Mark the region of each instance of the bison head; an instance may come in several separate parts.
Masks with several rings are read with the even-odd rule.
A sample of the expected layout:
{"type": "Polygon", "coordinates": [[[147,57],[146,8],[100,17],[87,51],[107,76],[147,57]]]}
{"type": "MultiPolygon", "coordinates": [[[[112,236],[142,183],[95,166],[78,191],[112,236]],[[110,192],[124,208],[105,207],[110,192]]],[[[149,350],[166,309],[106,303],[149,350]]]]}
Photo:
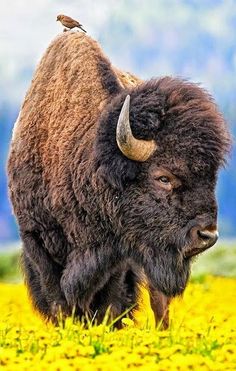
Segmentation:
{"type": "Polygon", "coordinates": [[[218,169],[222,165],[230,143],[229,135],[222,117],[209,94],[196,85],[182,80],[167,77],[159,80],[152,80],[115,97],[102,116],[98,130],[95,148],[96,177],[103,180],[103,190],[101,200],[106,206],[106,213],[109,217],[110,226],[118,242],[114,248],[120,249],[123,256],[127,256],[143,267],[148,278],[153,285],[167,295],[172,296],[179,294],[184,290],[189,276],[190,264],[192,257],[212,246],[217,240],[217,206],[215,198],[215,188],[218,169]]]}

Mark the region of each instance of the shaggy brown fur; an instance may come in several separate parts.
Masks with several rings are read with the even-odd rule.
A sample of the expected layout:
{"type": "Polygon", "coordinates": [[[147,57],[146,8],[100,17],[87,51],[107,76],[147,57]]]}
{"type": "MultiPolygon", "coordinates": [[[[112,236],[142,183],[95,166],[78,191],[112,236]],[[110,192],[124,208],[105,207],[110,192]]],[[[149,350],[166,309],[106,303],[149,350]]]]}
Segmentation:
{"type": "Polygon", "coordinates": [[[190,258],[186,258],[186,253],[203,245],[198,230],[214,230],[216,225],[216,205],[214,192],[218,168],[224,163],[224,157],[229,147],[229,136],[222,117],[211,98],[205,91],[194,84],[170,77],[144,82],[111,66],[96,42],[84,35],[71,32],[60,36],[49,46],[38,67],[22,108],[12,141],[8,165],[10,195],[18,222],[23,243],[23,265],[27,284],[35,306],[45,317],[54,319],[60,306],[65,315],[70,314],[74,306],[79,317],[86,312],[101,320],[107,308],[111,305],[111,316],[115,317],[137,302],[137,285],[144,280],[144,271],[152,294],[152,305],[158,321],[165,312],[164,324],[168,324],[167,306],[168,300],[158,294],[156,289],[168,296],[178,295],[184,290],[189,274],[190,258]],[[131,96],[130,120],[134,137],[142,139],[155,139],[158,146],[156,153],[146,162],[140,163],[130,160],[123,155],[117,146],[115,130],[122,105],[127,94],[131,96]],[[162,176],[169,177],[168,191],[162,176]]]}

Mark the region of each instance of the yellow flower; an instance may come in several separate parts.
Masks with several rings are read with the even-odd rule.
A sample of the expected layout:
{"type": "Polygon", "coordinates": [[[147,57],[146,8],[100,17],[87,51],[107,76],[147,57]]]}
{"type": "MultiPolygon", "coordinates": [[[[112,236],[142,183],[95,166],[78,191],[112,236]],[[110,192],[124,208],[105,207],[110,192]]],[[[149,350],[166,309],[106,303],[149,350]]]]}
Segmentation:
{"type": "Polygon", "coordinates": [[[0,367],[7,371],[21,371],[30,369],[39,371],[58,370],[89,371],[100,370],[117,371],[138,369],[143,371],[200,370],[236,370],[236,317],[235,312],[236,302],[235,293],[236,281],[232,279],[208,277],[203,283],[189,284],[183,298],[174,299],[170,308],[170,329],[163,331],[159,331],[154,328],[154,320],[147,291],[142,287],[139,310],[135,312],[135,319],[123,318],[124,329],[117,331],[112,331],[105,323],[99,326],[90,326],[87,330],[80,323],[74,324],[70,318],[66,320],[65,328],[55,327],[51,324],[45,324],[37,313],[33,311],[24,286],[20,284],[15,285],[5,284],[0,284],[0,299],[1,311],[0,334],[0,367]]]}

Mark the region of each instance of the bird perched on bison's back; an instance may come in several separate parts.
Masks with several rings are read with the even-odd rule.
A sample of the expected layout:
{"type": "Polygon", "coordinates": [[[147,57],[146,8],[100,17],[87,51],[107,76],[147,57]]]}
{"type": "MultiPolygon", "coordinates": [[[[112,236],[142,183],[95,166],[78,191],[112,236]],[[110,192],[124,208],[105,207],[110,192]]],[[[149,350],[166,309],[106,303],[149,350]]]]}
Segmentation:
{"type": "Polygon", "coordinates": [[[64,27],[65,26],[67,28],[72,29],[76,27],[80,28],[80,29],[86,33],[86,31],[79,22],[75,20],[68,16],[62,15],[58,15],[56,21],[60,21],[64,27]]]}

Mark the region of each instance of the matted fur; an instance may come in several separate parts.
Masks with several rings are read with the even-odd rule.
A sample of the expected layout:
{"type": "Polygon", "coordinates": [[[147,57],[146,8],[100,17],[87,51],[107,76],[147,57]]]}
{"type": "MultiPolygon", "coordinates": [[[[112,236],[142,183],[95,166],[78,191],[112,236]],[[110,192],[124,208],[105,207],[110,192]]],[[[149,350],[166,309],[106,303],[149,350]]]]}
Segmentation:
{"type": "Polygon", "coordinates": [[[190,259],[184,257],[184,249],[192,244],[188,231],[196,225],[207,226],[216,224],[216,205],[214,192],[218,168],[222,165],[230,143],[229,135],[222,116],[209,94],[195,84],[169,77],[144,82],[130,74],[121,72],[110,64],[97,43],[86,35],[74,32],[67,32],[54,40],[47,50],[36,71],[30,88],[26,96],[12,141],[8,163],[9,191],[23,242],[23,267],[27,283],[35,306],[45,317],[53,319],[60,307],[65,315],[70,314],[74,306],[78,315],[96,313],[99,322],[110,305],[111,316],[115,317],[137,302],[137,283],[144,280],[144,271],[154,296],[157,289],[169,296],[180,294],[185,288],[189,274],[190,259]],[[134,136],[143,139],[155,139],[158,146],[156,153],[144,164],[127,159],[117,147],[115,133],[120,110],[127,94],[131,95],[130,121],[134,136]],[[182,187],[171,194],[165,194],[157,188],[153,174],[157,168],[165,167],[182,180],[182,187]]]}

